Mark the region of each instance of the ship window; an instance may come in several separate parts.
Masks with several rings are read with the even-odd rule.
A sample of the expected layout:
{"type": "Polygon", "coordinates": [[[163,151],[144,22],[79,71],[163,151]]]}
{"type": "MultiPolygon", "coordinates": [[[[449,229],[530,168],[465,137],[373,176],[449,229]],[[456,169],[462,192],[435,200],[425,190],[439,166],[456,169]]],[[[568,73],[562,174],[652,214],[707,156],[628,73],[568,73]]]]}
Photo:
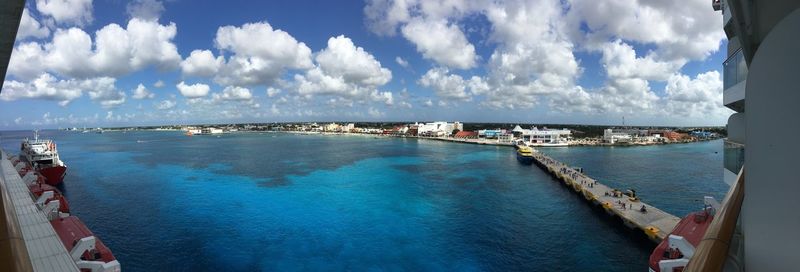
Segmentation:
{"type": "Polygon", "coordinates": [[[41,164],[52,164],[52,160],[37,160],[36,163],[41,164]]]}

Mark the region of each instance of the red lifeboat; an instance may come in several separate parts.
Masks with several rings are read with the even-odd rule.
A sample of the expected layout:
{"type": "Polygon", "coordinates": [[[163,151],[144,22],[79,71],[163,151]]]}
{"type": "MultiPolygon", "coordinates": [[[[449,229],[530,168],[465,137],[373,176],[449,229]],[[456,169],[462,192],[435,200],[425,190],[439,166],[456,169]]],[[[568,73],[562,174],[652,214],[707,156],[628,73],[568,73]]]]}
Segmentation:
{"type": "Polygon", "coordinates": [[[109,248],[104,245],[100,239],[95,236],[85,225],[81,220],[74,216],[68,216],[70,217],[58,218],[50,222],[66,249],[71,253],[74,249],[83,251],[79,259],[75,260],[81,271],[90,271],[91,266],[101,268],[105,271],[120,271],[120,265],[109,248]],[[86,244],[87,240],[90,244],[86,244]]]}
{"type": "Polygon", "coordinates": [[[707,208],[702,211],[694,212],[689,214],[680,221],[670,235],[662,241],[653,251],[649,259],[649,265],[650,271],[657,272],[661,272],[662,267],[667,268],[666,272],[682,271],[685,265],[691,257],[695,248],[698,246],[713,219],[713,214],[709,211],[714,209],[707,208]],[[681,247],[685,251],[689,252],[682,252],[681,247]]]}
{"type": "Polygon", "coordinates": [[[44,205],[54,200],[59,200],[60,204],[58,211],[62,213],[70,213],[69,205],[66,199],[60,191],[56,188],[50,185],[38,182],[33,184],[29,185],[29,189],[33,195],[38,199],[44,192],[49,191],[54,191],[53,196],[45,200],[44,205]]]}

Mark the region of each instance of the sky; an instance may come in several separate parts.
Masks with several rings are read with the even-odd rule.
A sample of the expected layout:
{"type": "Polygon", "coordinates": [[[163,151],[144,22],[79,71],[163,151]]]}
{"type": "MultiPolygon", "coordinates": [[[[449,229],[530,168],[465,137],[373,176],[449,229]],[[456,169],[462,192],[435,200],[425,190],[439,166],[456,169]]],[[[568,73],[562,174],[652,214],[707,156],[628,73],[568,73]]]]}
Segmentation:
{"type": "Polygon", "coordinates": [[[624,116],[627,125],[699,126],[724,125],[732,111],[722,106],[722,69],[726,43],[721,14],[712,10],[708,0],[446,0],[288,1],[28,0],[0,97],[0,130],[15,129],[253,122],[339,121],[433,121],[548,123],[620,125],[624,116]]]}

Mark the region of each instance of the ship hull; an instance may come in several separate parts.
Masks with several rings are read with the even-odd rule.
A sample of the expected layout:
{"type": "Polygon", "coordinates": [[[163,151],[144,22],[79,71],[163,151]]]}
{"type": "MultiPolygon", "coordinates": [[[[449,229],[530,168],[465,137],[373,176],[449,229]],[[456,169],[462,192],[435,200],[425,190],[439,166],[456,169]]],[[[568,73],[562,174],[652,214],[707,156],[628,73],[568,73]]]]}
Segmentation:
{"type": "Polygon", "coordinates": [[[45,183],[52,186],[55,186],[62,183],[64,177],[66,173],[67,168],[64,166],[54,166],[52,167],[48,167],[39,169],[40,174],[45,177],[45,183]]]}
{"type": "Polygon", "coordinates": [[[534,159],[532,156],[523,156],[518,154],[516,157],[518,161],[519,162],[526,165],[530,165],[533,163],[534,159]]]}

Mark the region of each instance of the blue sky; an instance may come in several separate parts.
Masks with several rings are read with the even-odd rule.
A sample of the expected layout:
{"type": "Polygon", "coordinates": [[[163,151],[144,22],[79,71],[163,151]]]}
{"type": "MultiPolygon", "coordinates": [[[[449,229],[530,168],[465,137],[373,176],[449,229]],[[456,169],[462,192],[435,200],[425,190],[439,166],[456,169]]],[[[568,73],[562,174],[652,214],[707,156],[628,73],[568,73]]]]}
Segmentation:
{"type": "Polygon", "coordinates": [[[97,1],[85,0],[51,1],[29,1],[0,98],[0,129],[13,129],[241,122],[308,121],[412,121],[441,120],[552,123],[620,124],[623,115],[627,123],[639,125],[723,125],[731,112],[722,106],[721,64],[725,57],[720,15],[712,11],[707,1],[578,1],[535,0],[527,1],[224,1],[97,1]]]}

